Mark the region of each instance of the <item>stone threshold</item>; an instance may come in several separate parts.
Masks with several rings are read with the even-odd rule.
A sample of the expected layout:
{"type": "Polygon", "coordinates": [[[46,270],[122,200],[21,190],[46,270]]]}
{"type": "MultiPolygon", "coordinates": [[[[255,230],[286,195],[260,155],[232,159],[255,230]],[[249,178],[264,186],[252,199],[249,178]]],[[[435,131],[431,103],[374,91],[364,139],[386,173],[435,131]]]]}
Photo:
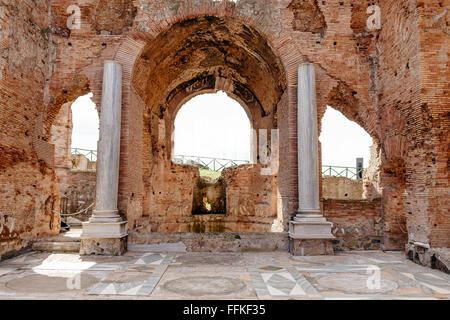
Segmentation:
{"type": "Polygon", "coordinates": [[[136,251],[171,252],[267,252],[282,251],[287,252],[289,249],[289,237],[287,232],[279,233],[203,233],[141,233],[134,231],[130,231],[128,238],[128,244],[129,250],[136,251]]]}

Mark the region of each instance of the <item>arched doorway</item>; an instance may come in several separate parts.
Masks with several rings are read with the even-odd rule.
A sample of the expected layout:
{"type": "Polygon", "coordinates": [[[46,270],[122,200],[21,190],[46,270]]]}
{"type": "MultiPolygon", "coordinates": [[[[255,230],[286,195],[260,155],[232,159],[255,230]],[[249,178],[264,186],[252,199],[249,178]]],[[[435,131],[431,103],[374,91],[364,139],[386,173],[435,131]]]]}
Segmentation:
{"type": "Polygon", "coordinates": [[[80,227],[82,222],[88,220],[93,211],[95,199],[97,148],[99,136],[99,117],[95,103],[91,100],[93,95],[89,93],[63,105],[62,106],[52,124],[50,134],[51,143],[54,144],[55,170],[58,181],[61,200],[61,206],[62,220],[71,226],[76,227],[80,227]]]}
{"type": "MultiPolygon", "coordinates": [[[[264,153],[270,154],[275,138],[274,130],[287,135],[287,121],[280,126],[278,117],[279,111],[287,107],[287,100],[283,99],[286,86],[285,72],[280,60],[265,37],[255,29],[234,19],[205,16],[179,21],[146,44],[135,64],[131,80],[132,91],[131,108],[141,111],[143,119],[141,152],[136,154],[141,160],[141,180],[128,182],[127,190],[123,190],[123,206],[127,212],[127,219],[149,231],[166,233],[179,232],[260,232],[285,231],[288,222],[285,218],[288,214],[282,202],[287,183],[281,188],[278,181],[278,171],[267,174],[262,169],[268,166],[264,153]],[[194,96],[222,91],[240,103],[245,110],[253,128],[252,146],[263,145],[252,160],[253,164],[232,167],[223,171],[220,189],[222,199],[226,199],[221,215],[192,215],[196,207],[196,193],[209,187],[199,177],[198,168],[172,162],[174,122],[180,108],[194,96]],[[133,208],[139,207],[133,214],[129,212],[131,197],[134,201],[133,208]]],[[[218,193],[218,185],[212,188],[218,193]]]]}

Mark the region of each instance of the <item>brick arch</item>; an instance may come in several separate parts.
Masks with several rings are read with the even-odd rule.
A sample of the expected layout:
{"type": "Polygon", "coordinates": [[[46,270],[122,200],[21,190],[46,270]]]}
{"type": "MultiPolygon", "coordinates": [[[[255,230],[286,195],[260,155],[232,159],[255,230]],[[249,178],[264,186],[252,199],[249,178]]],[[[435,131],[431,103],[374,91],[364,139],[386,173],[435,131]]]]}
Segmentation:
{"type": "Polygon", "coordinates": [[[338,81],[334,87],[332,87],[328,94],[326,104],[327,105],[339,111],[348,119],[356,123],[360,126],[373,137],[377,137],[376,130],[375,126],[371,123],[367,121],[367,117],[361,113],[361,103],[356,96],[357,92],[348,85],[342,81],[338,81]]]}
{"type": "Polygon", "coordinates": [[[45,109],[42,117],[43,125],[41,134],[44,140],[48,141],[50,138],[51,128],[53,123],[58,115],[60,111],[62,106],[67,103],[72,104],[76,99],[89,93],[90,91],[90,85],[89,80],[86,76],[82,75],[77,75],[72,78],[69,85],[64,88],[60,93],[55,96],[51,102],[45,109]]]}
{"type": "MultiPolygon", "coordinates": [[[[132,77],[136,63],[146,43],[167,30],[176,23],[197,17],[206,16],[211,16],[225,18],[231,18],[236,21],[240,22],[260,32],[268,42],[272,50],[280,60],[285,73],[286,82],[287,86],[286,91],[297,86],[297,66],[302,63],[310,61],[304,56],[295,40],[293,40],[290,32],[283,32],[280,26],[280,30],[276,31],[273,25],[275,21],[267,21],[267,14],[261,10],[256,14],[250,15],[239,13],[234,3],[228,1],[216,2],[211,5],[210,1],[201,1],[195,9],[188,5],[181,5],[175,15],[167,13],[161,8],[155,9],[155,15],[160,18],[150,17],[141,20],[146,22],[145,27],[135,27],[132,32],[128,33],[121,42],[113,58],[123,65],[124,71],[124,104],[126,104],[132,77]]],[[[281,2],[275,5],[277,10],[281,10],[280,18],[286,18],[285,15],[289,13],[289,19],[292,19],[290,10],[285,10],[288,3],[281,2]]],[[[289,93],[288,95],[290,113],[296,102],[296,97],[289,93]]],[[[93,89],[92,91],[101,91],[101,78],[97,71],[97,78],[94,85],[97,90],[93,89]]],[[[95,98],[100,96],[94,93],[95,98]]]]}
{"type": "MultiPolygon", "coordinates": [[[[406,138],[402,136],[391,137],[394,142],[386,140],[385,133],[379,131],[377,120],[379,115],[372,109],[364,110],[364,103],[357,98],[357,93],[348,83],[335,79],[329,85],[329,91],[324,104],[319,107],[319,119],[323,118],[327,105],[340,112],[349,120],[355,122],[361,127],[372,137],[373,141],[369,166],[364,175],[363,193],[368,199],[375,198],[380,198],[382,223],[381,237],[382,249],[402,249],[407,240],[407,221],[404,210],[406,194],[406,171],[404,157],[406,150],[406,138]]],[[[396,124],[399,129],[403,127],[403,120],[398,113],[392,112],[391,117],[397,119],[396,124]]],[[[319,121],[319,129],[321,126],[321,121],[319,121]]]]}
{"type": "MultiPolygon", "coordinates": [[[[151,174],[148,168],[148,159],[152,159],[158,163],[167,158],[170,153],[154,153],[152,157],[145,160],[136,167],[136,161],[139,157],[139,153],[148,155],[151,149],[164,147],[155,142],[155,138],[151,136],[157,130],[157,137],[161,134],[160,128],[147,129],[150,122],[144,115],[147,109],[152,111],[152,126],[164,125],[157,115],[160,111],[164,112],[165,108],[158,108],[160,104],[154,104],[152,109],[136,80],[137,67],[148,49],[148,43],[152,41],[178,23],[182,24],[185,19],[195,19],[195,17],[204,17],[205,13],[197,13],[193,15],[180,15],[166,23],[159,23],[165,27],[153,32],[142,33],[136,32],[128,35],[121,44],[113,59],[123,65],[123,108],[122,131],[122,146],[119,200],[119,208],[126,214],[130,224],[130,228],[139,225],[147,204],[145,200],[136,206],[137,199],[145,199],[145,193],[149,186],[143,180],[151,174]],[[144,143],[139,146],[132,146],[131,137],[141,139],[144,143]],[[136,123],[130,119],[138,119],[142,116],[144,120],[136,129],[136,123]]],[[[288,114],[290,100],[288,95],[286,64],[298,59],[298,55],[292,56],[292,47],[287,46],[290,42],[286,39],[282,39],[265,34],[260,30],[252,31],[257,23],[247,18],[235,17],[230,14],[210,13],[213,19],[218,16],[226,18],[234,23],[239,23],[248,28],[248,32],[259,32],[260,38],[267,42],[266,46],[273,57],[270,63],[279,69],[272,69],[272,78],[282,78],[275,89],[265,88],[255,93],[251,86],[245,87],[243,79],[231,78],[219,73],[214,74],[214,85],[210,87],[201,87],[189,92],[183,92],[177,96],[177,89],[183,82],[174,85],[162,95],[166,107],[170,107],[171,118],[165,124],[170,132],[169,126],[179,108],[188,100],[198,94],[222,90],[241,104],[249,115],[249,119],[254,119],[256,114],[259,118],[267,118],[260,127],[269,129],[278,127],[276,114],[281,109],[282,113],[288,114]],[[279,90],[274,98],[264,100],[264,90],[279,90]],[[237,90],[248,90],[243,94],[237,90]]],[[[288,123],[288,117],[284,117],[283,134],[286,142],[289,134],[288,123]]],[[[279,194],[285,196],[290,187],[286,186],[279,190],[279,194]]],[[[185,78],[185,83],[193,80],[195,76],[185,78]]],[[[281,214],[285,219],[287,214],[283,212],[281,214]]],[[[282,170],[287,169],[289,165],[285,165],[282,170]]],[[[166,168],[165,170],[179,170],[166,168]]]]}
{"type": "MultiPolygon", "coordinates": [[[[282,66],[286,75],[286,84],[292,81],[296,82],[295,75],[289,67],[306,61],[288,34],[282,36],[272,31],[267,23],[264,13],[257,15],[248,16],[236,13],[235,4],[229,1],[217,2],[212,5],[209,1],[204,1],[199,3],[195,10],[189,5],[179,7],[176,15],[171,15],[163,12],[161,8],[155,11],[155,15],[159,15],[166,16],[162,19],[155,19],[150,16],[147,22],[145,28],[136,28],[131,32],[127,34],[121,42],[115,54],[113,59],[122,64],[124,73],[123,81],[124,97],[124,104],[128,103],[127,98],[130,92],[128,89],[131,88],[131,79],[135,71],[136,62],[141,55],[146,43],[155,38],[175,24],[188,19],[205,16],[210,16],[222,18],[231,18],[244,24],[260,32],[268,42],[275,55],[280,58],[282,66]],[[298,54],[291,54],[296,51],[298,54]]],[[[101,90],[101,78],[97,72],[97,78],[94,85],[98,91],[101,90]]],[[[283,9],[285,5],[279,4],[279,9],[283,9]]],[[[94,94],[98,99],[98,95],[94,94]]]]}
{"type": "Polygon", "coordinates": [[[286,87],[283,68],[280,61],[263,35],[256,30],[237,20],[212,16],[200,16],[175,23],[147,43],[139,58],[135,63],[132,81],[132,86],[152,111],[162,106],[167,108],[167,101],[180,87],[200,84],[197,80],[201,78],[214,80],[219,77],[230,79],[233,83],[236,95],[240,95],[243,100],[253,99],[264,109],[264,113],[270,113],[274,106],[279,100],[286,87]]]}

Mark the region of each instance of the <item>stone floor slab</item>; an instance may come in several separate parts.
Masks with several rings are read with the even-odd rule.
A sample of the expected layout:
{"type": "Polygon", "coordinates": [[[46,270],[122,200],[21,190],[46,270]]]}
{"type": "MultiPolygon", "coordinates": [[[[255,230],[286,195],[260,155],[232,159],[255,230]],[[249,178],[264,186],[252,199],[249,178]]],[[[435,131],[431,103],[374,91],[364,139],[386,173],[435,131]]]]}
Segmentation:
{"type": "Polygon", "coordinates": [[[315,290],[303,276],[302,274],[292,267],[282,267],[264,266],[259,268],[253,267],[249,267],[249,273],[251,274],[256,293],[260,299],[280,298],[283,299],[320,297],[319,293],[315,290]]]}
{"type": "Polygon", "coordinates": [[[118,257],[94,256],[82,257],[77,254],[54,254],[29,252],[15,258],[0,262],[0,299],[118,299],[194,299],[198,300],[231,299],[268,299],[383,300],[433,300],[450,298],[450,275],[418,265],[406,259],[403,253],[372,251],[342,253],[332,256],[306,257],[293,257],[286,252],[212,253],[185,253],[127,252],[124,256],[118,257]],[[379,273],[380,279],[379,288],[369,288],[368,281],[375,271],[379,273]]]}
{"type": "Polygon", "coordinates": [[[193,268],[189,267],[170,266],[167,270],[157,287],[152,294],[152,297],[156,299],[187,299],[206,300],[229,299],[256,299],[250,275],[243,268],[237,267],[197,267],[193,268]]]}
{"type": "Polygon", "coordinates": [[[11,268],[0,268],[0,276],[7,274],[17,269],[11,268]]]}
{"type": "Polygon", "coordinates": [[[90,295],[112,295],[135,296],[149,296],[166,270],[168,265],[158,265],[153,268],[142,271],[130,270],[128,269],[111,272],[99,283],[92,288],[89,292],[90,295]]]}

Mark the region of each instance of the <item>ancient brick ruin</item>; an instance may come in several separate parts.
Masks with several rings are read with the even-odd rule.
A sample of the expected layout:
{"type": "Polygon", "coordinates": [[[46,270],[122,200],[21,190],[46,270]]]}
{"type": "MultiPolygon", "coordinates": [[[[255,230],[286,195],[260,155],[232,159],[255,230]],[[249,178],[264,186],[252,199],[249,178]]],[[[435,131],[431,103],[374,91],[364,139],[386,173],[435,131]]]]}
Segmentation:
{"type": "MultiPolygon", "coordinates": [[[[94,199],[95,172],[72,173],[70,149],[71,119],[70,106],[76,98],[91,92],[100,114],[105,61],[113,61],[122,67],[122,90],[118,208],[131,242],[153,243],[171,241],[175,233],[210,232],[228,234],[258,233],[252,241],[258,241],[261,233],[274,234],[282,249],[287,250],[289,223],[299,210],[299,191],[298,113],[299,66],[306,63],[314,65],[318,127],[328,104],[365,129],[374,139],[372,162],[364,180],[364,199],[321,199],[322,216],[334,223],[332,244],[335,250],[374,249],[420,251],[421,263],[430,265],[434,250],[450,247],[449,130],[450,119],[449,70],[449,36],[450,6],[446,0],[329,0],[325,1],[309,0],[188,0],[85,0],[75,3],[70,0],[0,0],[0,257],[13,254],[43,237],[60,233],[60,194],[87,193],[94,199]],[[172,160],[174,119],[182,105],[195,96],[220,90],[238,101],[246,111],[253,129],[279,130],[279,171],[273,175],[262,175],[263,163],[234,167],[224,171],[220,183],[210,186],[200,178],[197,167],[175,164],[172,160]],[[194,215],[201,192],[217,193],[217,215],[194,215]],[[380,27],[369,28],[368,20],[372,19],[375,7],[380,9],[380,27]]],[[[271,150],[271,137],[266,143],[271,150]]]]}

